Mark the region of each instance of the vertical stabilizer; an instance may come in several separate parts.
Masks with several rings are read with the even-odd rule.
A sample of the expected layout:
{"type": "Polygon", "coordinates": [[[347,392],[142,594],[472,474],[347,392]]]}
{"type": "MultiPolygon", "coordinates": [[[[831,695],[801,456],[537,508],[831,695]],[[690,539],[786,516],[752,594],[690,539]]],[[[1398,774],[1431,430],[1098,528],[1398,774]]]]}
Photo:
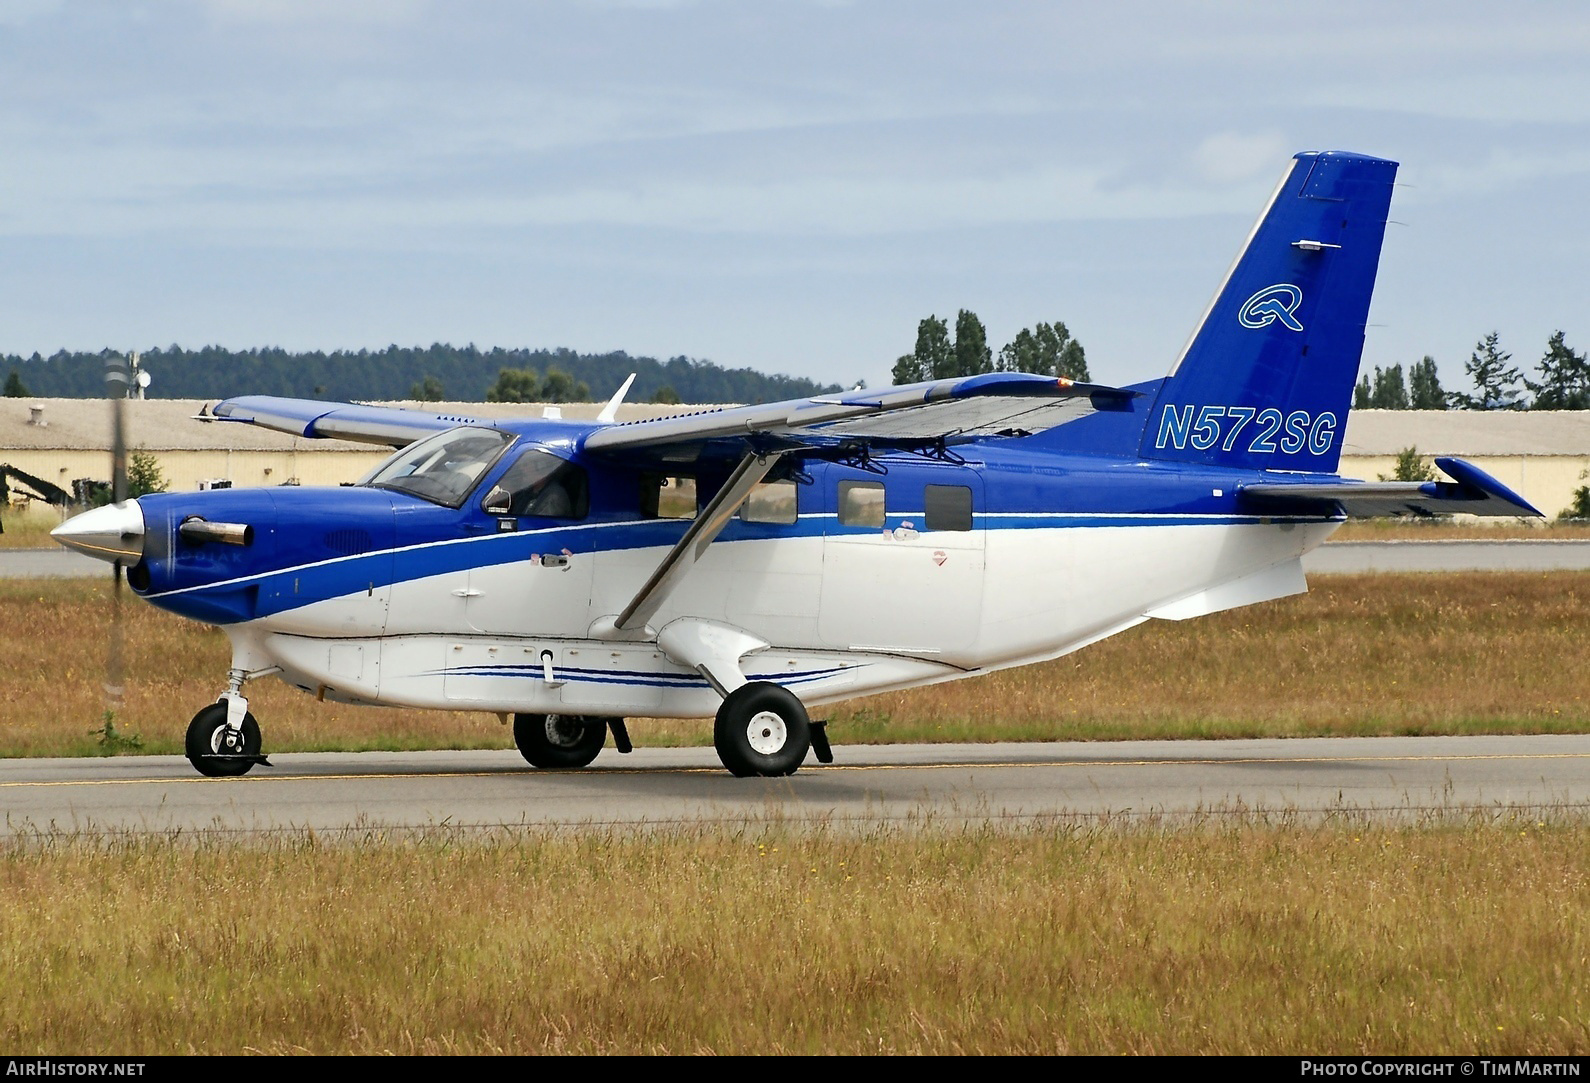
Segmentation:
{"type": "Polygon", "coordinates": [[[1143,458],[1225,465],[1240,468],[1335,472],[1362,353],[1364,335],[1397,163],[1343,152],[1307,152],[1296,157],[1162,389],[1150,413],[1140,449],[1143,458]]]}

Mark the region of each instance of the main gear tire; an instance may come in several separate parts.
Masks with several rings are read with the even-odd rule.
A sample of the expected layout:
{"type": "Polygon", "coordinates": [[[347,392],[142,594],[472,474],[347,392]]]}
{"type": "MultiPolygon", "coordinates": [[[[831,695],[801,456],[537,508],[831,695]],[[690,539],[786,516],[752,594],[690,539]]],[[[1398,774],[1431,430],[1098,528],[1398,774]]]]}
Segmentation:
{"type": "Polygon", "coordinates": [[[714,735],[715,747],[724,766],[737,777],[764,776],[774,777],[793,774],[804,760],[811,746],[809,717],[801,701],[786,688],[769,682],[751,682],[733,691],[725,698],[716,715],[714,735]]]}
{"type": "Polygon", "coordinates": [[[527,762],[539,768],[556,769],[574,769],[586,767],[595,759],[605,745],[608,729],[606,719],[564,714],[515,714],[514,719],[514,742],[527,762]]]}

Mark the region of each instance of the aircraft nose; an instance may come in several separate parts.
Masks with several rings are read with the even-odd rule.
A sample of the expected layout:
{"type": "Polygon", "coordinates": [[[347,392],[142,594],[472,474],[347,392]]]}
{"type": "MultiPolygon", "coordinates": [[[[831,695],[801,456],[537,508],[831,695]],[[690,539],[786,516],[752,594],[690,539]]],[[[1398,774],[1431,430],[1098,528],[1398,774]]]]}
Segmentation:
{"type": "Polygon", "coordinates": [[[135,563],[142,557],[144,544],[145,522],[143,511],[136,499],[130,499],[122,503],[107,505],[87,511],[68,520],[51,532],[51,536],[62,545],[109,562],[135,563]]]}

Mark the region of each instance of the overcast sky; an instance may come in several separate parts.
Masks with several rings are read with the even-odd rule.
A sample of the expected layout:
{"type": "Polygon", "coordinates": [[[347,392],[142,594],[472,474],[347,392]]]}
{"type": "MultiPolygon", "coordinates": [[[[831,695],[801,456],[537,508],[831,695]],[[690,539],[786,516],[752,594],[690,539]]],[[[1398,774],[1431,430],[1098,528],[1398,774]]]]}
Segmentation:
{"type": "Polygon", "coordinates": [[[1436,358],[1448,389],[1464,385],[1462,361],[1489,330],[1528,367],[1557,328],[1579,349],[1590,345],[1590,5],[1582,2],[1080,3],[956,2],[385,0],[0,0],[0,353],[213,344],[333,349],[451,342],[688,356],[831,381],[883,383],[924,315],[977,311],[996,350],[1024,326],[1062,319],[1085,345],[1096,380],[1122,383],[1164,375],[1294,151],[1347,148],[1402,162],[1365,355],[1366,366],[1436,358]]]}

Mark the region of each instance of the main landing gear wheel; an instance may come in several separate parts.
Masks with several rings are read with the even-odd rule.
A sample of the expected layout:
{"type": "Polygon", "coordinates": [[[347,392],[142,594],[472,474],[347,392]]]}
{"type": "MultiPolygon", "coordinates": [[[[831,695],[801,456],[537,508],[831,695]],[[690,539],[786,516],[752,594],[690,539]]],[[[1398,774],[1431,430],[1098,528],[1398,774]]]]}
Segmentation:
{"type": "Polygon", "coordinates": [[[187,758],[200,773],[209,777],[236,777],[247,773],[261,758],[261,732],[253,714],[246,713],[239,730],[233,731],[227,724],[227,702],[223,700],[199,710],[191,721],[186,734],[185,750],[187,758]]]}
{"type": "Polygon", "coordinates": [[[768,682],[751,682],[733,691],[725,698],[716,715],[714,739],[717,752],[724,766],[737,777],[790,775],[799,767],[811,746],[811,729],[807,712],[798,698],[784,687],[768,682]]]}
{"type": "Polygon", "coordinates": [[[608,727],[605,719],[565,714],[515,714],[514,719],[514,737],[516,745],[525,759],[534,766],[542,768],[583,768],[594,760],[605,744],[608,727]]]}

